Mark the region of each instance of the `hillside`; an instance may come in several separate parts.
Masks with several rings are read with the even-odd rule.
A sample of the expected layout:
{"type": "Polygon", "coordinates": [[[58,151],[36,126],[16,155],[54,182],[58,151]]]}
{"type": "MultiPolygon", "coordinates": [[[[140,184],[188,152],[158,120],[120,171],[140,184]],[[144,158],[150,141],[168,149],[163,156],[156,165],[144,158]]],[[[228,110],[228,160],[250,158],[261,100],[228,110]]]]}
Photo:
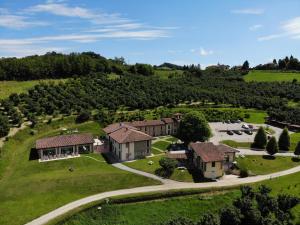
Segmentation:
{"type": "Polygon", "coordinates": [[[291,82],[295,79],[299,81],[300,81],[300,72],[284,72],[276,71],[256,70],[252,70],[244,77],[245,81],[250,82],[250,81],[263,82],[282,82],[284,81],[291,82]]]}

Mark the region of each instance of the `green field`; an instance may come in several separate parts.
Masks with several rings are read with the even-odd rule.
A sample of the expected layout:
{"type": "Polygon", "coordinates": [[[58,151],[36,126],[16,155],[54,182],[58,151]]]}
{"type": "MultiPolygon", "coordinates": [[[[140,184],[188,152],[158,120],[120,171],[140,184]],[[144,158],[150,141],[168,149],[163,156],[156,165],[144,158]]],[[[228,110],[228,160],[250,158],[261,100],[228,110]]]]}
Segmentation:
{"type": "Polygon", "coordinates": [[[155,75],[161,77],[159,78],[167,79],[170,77],[168,76],[173,76],[175,77],[183,74],[183,71],[181,70],[157,70],[159,69],[155,70],[155,75]]]}
{"type": "Polygon", "coordinates": [[[265,82],[272,82],[279,81],[277,82],[286,81],[292,81],[296,78],[299,82],[300,80],[300,73],[284,72],[269,71],[265,71],[253,70],[255,71],[251,71],[244,77],[245,81],[250,82],[250,81],[265,82]]]}
{"type": "MultiPolygon", "coordinates": [[[[205,212],[213,212],[230,204],[235,198],[239,197],[239,191],[236,189],[225,193],[210,193],[198,195],[179,197],[174,197],[156,200],[134,203],[120,204],[102,205],[101,214],[96,207],[78,213],[67,220],[58,224],[63,225],[74,225],[97,224],[116,225],[114,224],[133,225],[140,225],[142,220],[144,225],[152,225],[161,223],[179,216],[183,216],[197,221],[205,212]]],[[[252,186],[256,187],[261,184],[264,184],[272,188],[272,194],[288,194],[300,197],[300,173],[290,175],[268,180],[260,183],[254,184],[252,186]]],[[[300,204],[292,210],[295,224],[300,224],[300,204]]]]}
{"type": "Polygon", "coordinates": [[[225,144],[234,148],[251,148],[251,144],[253,143],[247,142],[238,142],[231,140],[223,140],[225,141],[221,141],[221,143],[225,144]]]}
{"type": "Polygon", "coordinates": [[[295,159],[291,157],[283,157],[277,156],[274,158],[267,156],[246,156],[245,158],[241,158],[241,157],[237,158],[237,160],[239,168],[243,169],[247,169],[249,171],[253,174],[257,175],[261,175],[268,174],[288,169],[296,166],[300,166],[300,161],[295,159]]]}
{"type": "Polygon", "coordinates": [[[293,151],[294,152],[298,142],[300,141],[300,131],[299,133],[295,133],[291,134],[291,142],[290,151],[293,151]]]}
{"type": "Polygon", "coordinates": [[[2,150],[0,165],[0,224],[6,225],[18,225],[23,224],[41,215],[70,202],[90,195],[111,190],[134,187],[138,186],[158,184],[158,182],[117,169],[106,163],[102,156],[98,154],[88,154],[90,158],[83,156],[79,158],[49,162],[40,163],[36,160],[29,159],[31,149],[34,145],[36,139],[47,136],[57,135],[61,132],[61,128],[76,129],[80,132],[91,132],[97,135],[101,135],[101,128],[96,122],[90,122],[78,125],[74,124],[74,118],[65,118],[64,120],[54,121],[48,125],[40,125],[35,128],[37,134],[32,136],[28,128],[19,132],[17,135],[9,139],[5,144],[2,150]],[[72,172],[68,171],[71,166],[75,170],[72,172]]]}
{"type": "Polygon", "coordinates": [[[165,141],[156,141],[156,142],[152,144],[152,148],[153,147],[157,148],[163,151],[166,151],[167,149],[170,145],[170,143],[165,141]]]}
{"type": "MultiPolygon", "coordinates": [[[[132,162],[125,162],[124,164],[129,167],[146,172],[154,174],[157,169],[160,168],[159,161],[163,156],[159,155],[161,156],[150,157],[152,158],[143,159],[132,162]],[[153,163],[151,166],[149,163],[151,160],[153,163]]],[[[171,175],[170,179],[178,181],[189,182],[194,182],[194,179],[192,174],[187,170],[181,170],[175,169],[174,173],[171,175]]]]}
{"type": "Polygon", "coordinates": [[[9,97],[10,94],[15,93],[19,94],[28,91],[29,89],[42,82],[53,82],[57,83],[60,81],[66,81],[63,79],[59,79],[61,80],[42,80],[24,81],[0,81],[0,99],[3,99],[9,97]]]}

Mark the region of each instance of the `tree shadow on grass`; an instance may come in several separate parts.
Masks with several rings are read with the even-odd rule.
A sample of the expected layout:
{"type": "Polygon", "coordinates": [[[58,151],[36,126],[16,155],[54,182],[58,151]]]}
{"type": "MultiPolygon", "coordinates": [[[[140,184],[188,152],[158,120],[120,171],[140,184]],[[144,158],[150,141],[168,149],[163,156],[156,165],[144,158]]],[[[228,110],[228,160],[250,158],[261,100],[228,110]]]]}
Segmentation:
{"type": "Polygon", "coordinates": [[[300,162],[300,158],[298,157],[293,157],[292,160],[294,162],[300,162]]]}
{"type": "Polygon", "coordinates": [[[39,158],[38,152],[36,148],[31,148],[29,156],[29,161],[36,160],[40,159],[39,158]]]}
{"type": "Polygon", "coordinates": [[[200,170],[192,166],[190,166],[189,168],[188,166],[188,171],[192,176],[194,183],[212,182],[214,180],[208,179],[203,177],[203,175],[200,170]]]}
{"type": "Polygon", "coordinates": [[[265,155],[261,158],[268,160],[274,160],[277,158],[275,156],[269,155],[265,155]]]}

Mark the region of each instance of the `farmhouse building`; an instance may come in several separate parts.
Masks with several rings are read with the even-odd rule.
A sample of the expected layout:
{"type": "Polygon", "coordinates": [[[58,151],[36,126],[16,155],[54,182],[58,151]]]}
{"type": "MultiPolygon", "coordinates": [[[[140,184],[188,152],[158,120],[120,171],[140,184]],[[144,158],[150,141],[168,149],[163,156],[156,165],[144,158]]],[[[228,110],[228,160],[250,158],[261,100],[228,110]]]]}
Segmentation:
{"type": "Polygon", "coordinates": [[[235,159],[235,155],[238,151],[228,146],[224,145],[216,145],[207,142],[203,143],[198,142],[196,143],[192,143],[188,146],[192,152],[192,156],[195,167],[199,169],[202,173],[205,178],[214,179],[223,176],[224,172],[230,168],[235,159]]]}
{"type": "Polygon", "coordinates": [[[103,129],[106,134],[106,139],[108,140],[110,152],[113,152],[118,159],[122,161],[131,160],[151,155],[151,145],[153,137],[168,135],[172,135],[176,134],[178,129],[182,114],[178,113],[171,118],[165,118],[158,120],[148,120],[128,122],[115,123],[110,125],[103,129]]]}
{"type": "Polygon", "coordinates": [[[36,149],[38,153],[40,161],[54,160],[63,158],[76,157],[83,153],[88,153],[93,151],[93,142],[94,142],[92,134],[79,134],[63,135],[51,137],[40,139],[36,141],[36,149]]]}

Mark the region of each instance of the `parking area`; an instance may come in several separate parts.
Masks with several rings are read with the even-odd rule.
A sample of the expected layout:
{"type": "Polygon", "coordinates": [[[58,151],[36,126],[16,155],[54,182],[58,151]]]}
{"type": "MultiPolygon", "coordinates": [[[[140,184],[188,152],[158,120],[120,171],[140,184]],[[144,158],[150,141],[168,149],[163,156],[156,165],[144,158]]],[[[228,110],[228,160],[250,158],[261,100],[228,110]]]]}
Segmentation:
{"type": "Polygon", "coordinates": [[[245,123],[227,123],[217,122],[215,123],[209,123],[210,126],[213,134],[213,137],[209,140],[212,142],[216,144],[224,140],[232,140],[238,142],[253,142],[256,133],[255,130],[256,130],[261,126],[268,127],[276,133],[272,134],[272,136],[274,136],[278,139],[283,129],[272,126],[264,124],[256,125],[258,124],[250,124],[253,125],[253,129],[254,131],[252,135],[247,134],[243,131],[241,135],[239,135],[235,133],[232,135],[227,134],[226,130],[232,130],[230,131],[239,130],[244,130],[241,126],[245,123]]]}

